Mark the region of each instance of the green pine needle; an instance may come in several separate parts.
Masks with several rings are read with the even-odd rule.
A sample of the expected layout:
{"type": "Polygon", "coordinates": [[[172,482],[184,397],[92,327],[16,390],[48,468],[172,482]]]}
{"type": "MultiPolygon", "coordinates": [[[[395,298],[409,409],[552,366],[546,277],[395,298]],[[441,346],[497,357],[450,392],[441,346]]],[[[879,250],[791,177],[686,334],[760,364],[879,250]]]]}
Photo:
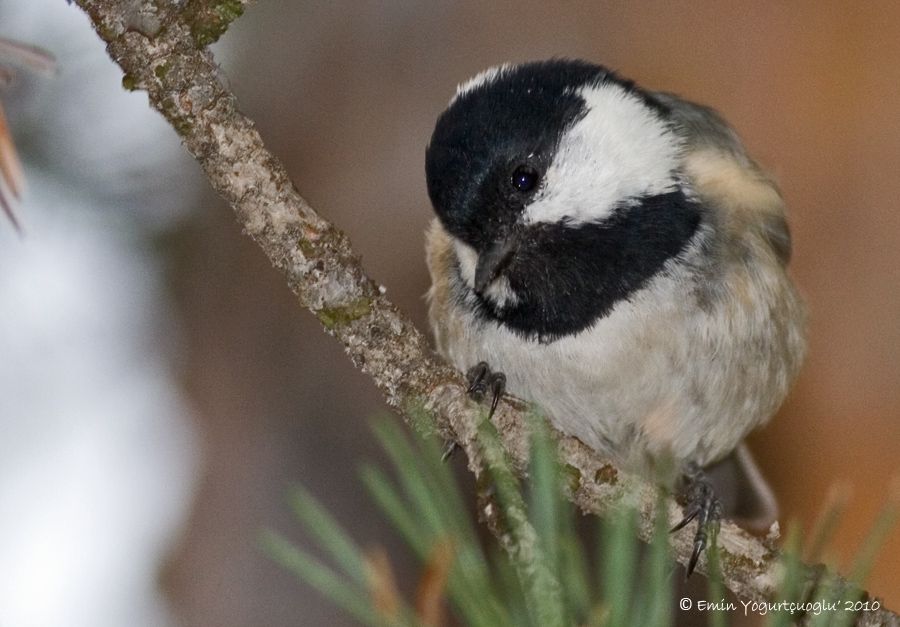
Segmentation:
{"type": "Polygon", "coordinates": [[[634,579],[639,549],[635,534],[636,524],[634,511],[629,508],[623,508],[612,515],[603,525],[605,529],[601,566],[604,596],[607,601],[606,606],[609,613],[606,627],[629,627],[634,624],[631,619],[633,594],[636,588],[634,579]]]}
{"type": "Polygon", "coordinates": [[[300,486],[291,489],[290,500],[295,515],[318,544],[342,569],[356,584],[362,586],[366,586],[366,565],[363,553],[344,531],[337,521],[328,513],[310,493],[300,486]]]}
{"type": "Polygon", "coordinates": [[[640,615],[639,624],[649,627],[665,627],[672,624],[672,610],[673,606],[672,583],[673,563],[669,549],[669,523],[666,514],[666,495],[660,490],[657,501],[654,532],[648,558],[645,562],[646,569],[643,583],[639,582],[639,593],[642,593],[639,607],[643,610],[640,615]]]}
{"type": "Polygon", "coordinates": [[[273,531],[266,530],[261,535],[260,542],[263,549],[269,556],[299,578],[363,624],[377,626],[383,624],[377,618],[367,593],[356,586],[347,583],[346,578],[341,576],[273,531]]]}
{"type": "Polygon", "coordinates": [[[853,562],[850,572],[850,580],[859,586],[863,585],[876,561],[880,550],[888,536],[895,527],[900,519],[900,495],[895,494],[887,500],[862,544],[853,562]]]}
{"type": "Polygon", "coordinates": [[[514,549],[510,555],[523,587],[527,604],[534,623],[542,627],[562,626],[566,624],[561,585],[554,573],[533,525],[528,518],[526,505],[519,483],[510,467],[508,459],[493,425],[487,420],[482,420],[478,430],[478,438],[502,511],[502,519],[512,537],[514,549]]]}
{"type": "MultiPolygon", "coordinates": [[[[708,574],[707,587],[709,598],[713,603],[727,602],[726,597],[726,591],[723,582],[717,537],[717,533],[713,532],[709,536],[706,550],[708,574]]],[[[709,627],[728,627],[728,617],[727,610],[711,609],[709,613],[709,627]]]]}
{"type": "Polygon", "coordinates": [[[831,541],[847,505],[849,499],[850,489],[845,485],[839,484],[831,487],[826,497],[825,504],[822,511],[817,518],[812,530],[805,554],[806,560],[812,563],[820,561],[825,550],[831,541]]]}
{"type": "Polygon", "coordinates": [[[459,489],[445,464],[440,462],[441,454],[435,446],[416,455],[399,428],[385,421],[376,427],[376,433],[393,462],[404,486],[406,496],[410,503],[404,501],[399,492],[382,472],[370,466],[364,466],[362,470],[363,482],[378,506],[398,530],[422,561],[426,560],[436,543],[448,540],[454,544],[455,560],[449,576],[448,589],[454,604],[470,625],[486,626],[507,624],[503,606],[492,597],[492,579],[470,518],[466,517],[467,510],[461,507],[462,499],[459,489]],[[454,502],[460,505],[458,511],[453,511],[454,502]],[[419,463],[424,458],[432,458],[430,462],[419,463]]]}
{"type": "MultiPolygon", "coordinates": [[[[782,556],[782,565],[784,574],[775,600],[793,602],[801,600],[802,590],[805,583],[805,570],[800,559],[800,528],[798,524],[792,522],[788,527],[785,546],[782,556]]],[[[792,622],[792,615],[787,612],[772,612],[767,622],[768,627],[788,627],[792,622]]]]}
{"type": "MultiPolygon", "coordinates": [[[[454,553],[443,592],[460,623],[476,627],[534,626],[669,627],[674,623],[673,562],[670,554],[666,497],[660,492],[653,537],[648,548],[637,539],[637,513],[624,505],[603,521],[597,556],[590,560],[577,531],[575,507],[566,501],[567,478],[560,466],[557,445],[542,418],[531,416],[529,422],[532,437],[528,481],[518,480],[493,424],[484,419],[479,426],[477,442],[487,470],[479,485],[495,508],[510,553],[501,552],[496,545],[485,550],[474,524],[473,508],[464,497],[450,465],[441,460],[441,443],[434,439],[411,442],[407,432],[393,421],[381,421],[374,430],[393,467],[390,474],[367,464],[361,468],[362,482],[378,507],[424,565],[434,556],[436,547],[450,543],[454,553]]],[[[360,548],[307,490],[297,487],[290,492],[290,503],[308,535],[337,568],[332,568],[270,530],[262,533],[261,546],[272,558],[365,625],[418,625],[410,603],[401,600],[392,617],[379,616],[375,606],[370,562],[360,548]]],[[[801,562],[800,531],[796,525],[790,526],[782,561],[784,574],[776,600],[795,601],[810,599],[840,603],[858,598],[858,588],[867,576],[890,529],[900,520],[900,500],[894,499],[882,511],[854,561],[849,585],[832,576],[825,576],[811,595],[808,589],[809,568],[801,562]]],[[[841,499],[833,499],[817,523],[807,546],[807,555],[821,556],[840,520],[841,499]]],[[[725,598],[718,552],[713,538],[707,553],[710,574],[708,595],[710,600],[725,598]]],[[[855,614],[839,610],[806,617],[813,627],[842,627],[851,623],[855,614]]],[[[786,627],[799,616],[776,610],[767,616],[768,627],[786,627]]],[[[711,611],[707,617],[713,627],[724,627],[729,621],[728,613],[711,611]]]]}

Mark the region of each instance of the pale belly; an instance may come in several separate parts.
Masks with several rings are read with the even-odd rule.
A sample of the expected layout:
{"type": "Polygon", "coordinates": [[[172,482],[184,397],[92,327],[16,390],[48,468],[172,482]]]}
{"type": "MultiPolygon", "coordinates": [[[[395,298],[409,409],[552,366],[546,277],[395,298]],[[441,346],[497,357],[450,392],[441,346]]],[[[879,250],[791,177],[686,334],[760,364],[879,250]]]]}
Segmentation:
{"type": "MultiPolygon", "coordinates": [[[[523,339],[494,322],[459,320],[458,328],[468,329],[445,342],[446,356],[462,371],[483,360],[506,375],[508,392],[537,404],[557,428],[632,469],[644,473],[652,461],[666,456],[676,464],[692,460],[704,466],[730,453],[750,430],[768,419],[781,403],[793,374],[789,363],[779,363],[783,339],[774,329],[769,335],[764,328],[755,329],[745,337],[735,337],[732,329],[693,307],[683,313],[675,307],[663,312],[638,300],[620,306],[590,329],[575,336],[546,343],[523,339]]],[[[472,314],[456,311],[463,318],[472,314]]]]}

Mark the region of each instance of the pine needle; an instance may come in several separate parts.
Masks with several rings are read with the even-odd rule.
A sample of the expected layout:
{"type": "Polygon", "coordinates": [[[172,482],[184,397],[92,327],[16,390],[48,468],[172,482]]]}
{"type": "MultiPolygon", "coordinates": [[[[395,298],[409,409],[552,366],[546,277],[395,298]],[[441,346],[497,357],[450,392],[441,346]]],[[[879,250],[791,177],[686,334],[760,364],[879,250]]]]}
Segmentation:
{"type": "Polygon", "coordinates": [[[0,104],[0,206],[18,233],[22,232],[13,207],[20,198],[25,186],[24,174],[10,132],[2,106],[0,104]]]}
{"type": "Polygon", "coordinates": [[[55,73],[57,68],[54,56],[42,48],[0,37],[0,61],[7,63],[21,66],[38,73],[46,75],[51,75],[55,73]]]}
{"type": "Polygon", "coordinates": [[[545,627],[565,624],[565,614],[560,583],[551,569],[535,530],[528,518],[526,505],[517,480],[510,467],[508,459],[493,424],[485,419],[479,424],[478,437],[489,472],[494,485],[505,523],[509,530],[512,548],[510,555],[523,588],[531,617],[535,624],[545,627]]]}
{"type": "Polygon", "coordinates": [[[638,548],[634,531],[636,526],[634,510],[623,508],[604,522],[603,550],[601,556],[601,567],[603,586],[603,595],[608,613],[607,627],[631,627],[632,623],[633,594],[635,586],[634,578],[636,568],[638,548]]]}
{"type": "Polygon", "coordinates": [[[302,487],[294,487],[291,492],[290,501],[295,515],[317,542],[356,584],[364,587],[367,583],[367,561],[361,550],[343,530],[339,523],[321,506],[315,498],[302,487]]]}
{"type": "Polygon", "coordinates": [[[877,517],[857,554],[850,571],[850,580],[857,585],[862,586],[869,574],[877,559],[880,550],[885,541],[900,519],[900,476],[892,481],[885,504],[877,517]]]}
{"type": "Polygon", "coordinates": [[[816,520],[804,553],[807,561],[814,563],[819,562],[825,549],[831,541],[849,501],[851,493],[850,485],[846,482],[839,482],[829,488],[822,510],[816,520]]]}
{"type": "Polygon", "coordinates": [[[435,544],[428,559],[417,587],[415,605],[417,615],[422,625],[428,627],[440,627],[445,623],[444,610],[444,600],[448,577],[454,560],[454,547],[452,542],[448,540],[442,540],[435,544]]]}
{"type": "MultiPolygon", "coordinates": [[[[800,559],[800,526],[795,522],[791,522],[787,528],[785,545],[781,560],[783,573],[776,596],[776,601],[799,601],[802,594],[805,581],[803,565],[800,559]]],[[[792,615],[787,612],[772,612],[767,623],[768,627],[786,627],[792,623],[792,615]]]]}
{"type": "Polygon", "coordinates": [[[347,612],[363,624],[377,626],[381,625],[365,592],[352,584],[348,584],[345,578],[337,574],[332,570],[276,533],[268,530],[263,532],[260,541],[263,550],[278,563],[330,600],[337,606],[347,612]]]}
{"type": "Polygon", "coordinates": [[[366,581],[372,604],[376,613],[388,624],[395,624],[400,620],[401,599],[387,552],[381,546],[367,552],[365,557],[366,575],[366,581]]]}
{"type": "MultiPolygon", "coordinates": [[[[15,207],[25,191],[25,177],[6,118],[2,105],[0,105],[0,207],[18,233],[23,233],[15,212],[15,207]]],[[[19,65],[43,74],[51,74],[55,72],[56,64],[51,54],[37,47],[3,38],[0,38],[0,63],[19,65]]],[[[14,72],[4,65],[0,65],[0,86],[5,86],[15,78],[14,72]]]]}
{"type": "Polygon", "coordinates": [[[641,606],[644,610],[642,624],[651,627],[666,627],[672,623],[673,593],[672,575],[673,564],[669,549],[669,524],[667,516],[666,497],[663,491],[659,491],[657,500],[654,532],[646,565],[647,569],[639,593],[643,592],[641,606]]]}

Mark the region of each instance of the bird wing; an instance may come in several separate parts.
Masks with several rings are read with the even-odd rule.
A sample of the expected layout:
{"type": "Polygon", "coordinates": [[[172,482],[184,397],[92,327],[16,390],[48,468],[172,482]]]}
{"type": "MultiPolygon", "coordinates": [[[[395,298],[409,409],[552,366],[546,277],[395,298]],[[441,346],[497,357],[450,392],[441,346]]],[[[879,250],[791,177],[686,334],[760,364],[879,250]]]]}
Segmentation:
{"type": "MultiPolygon", "coordinates": [[[[715,110],[663,92],[653,92],[652,97],[658,101],[668,113],[670,119],[685,139],[684,169],[698,194],[707,202],[715,203],[722,211],[722,221],[727,234],[749,244],[761,244],[774,254],[782,265],[788,264],[791,252],[791,237],[786,219],[783,198],[773,178],[749,157],[737,133],[715,110]]],[[[742,250],[739,245],[734,251],[742,250]]]]}

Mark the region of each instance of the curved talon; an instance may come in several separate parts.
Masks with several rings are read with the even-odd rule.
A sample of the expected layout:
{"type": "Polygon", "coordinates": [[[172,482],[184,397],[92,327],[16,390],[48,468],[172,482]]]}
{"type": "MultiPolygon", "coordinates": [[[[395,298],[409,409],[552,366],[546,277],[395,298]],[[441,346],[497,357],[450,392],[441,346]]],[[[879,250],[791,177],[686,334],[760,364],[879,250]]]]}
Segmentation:
{"type": "Polygon", "coordinates": [[[694,539],[691,557],[687,566],[686,574],[686,578],[692,576],[700,556],[707,545],[707,525],[709,517],[709,511],[705,509],[699,513],[698,526],[694,539]]]}
{"type": "Polygon", "coordinates": [[[721,506],[717,498],[713,496],[712,501],[709,508],[702,511],[694,541],[694,546],[692,554],[687,567],[686,577],[690,577],[694,570],[699,559],[700,555],[707,546],[707,541],[710,537],[714,542],[719,530],[721,521],[721,506]]]}
{"type": "Polygon", "coordinates": [[[707,547],[709,539],[716,537],[720,525],[721,513],[721,505],[705,473],[695,465],[691,464],[687,468],[685,473],[686,485],[686,498],[687,502],[684,518],[671,529],[672,533],[678,531],[697,518],[697,529],[694,536],[692,553],[686,568],[686,579],[692,575],[699,561],[700,556],[707,547]]]}
{"type": "Polygon", "coordinates": [[[500,372],[491,374],[490,382],[492,393],[492,399],[490,409],[488,416],[488,421],[492,418],[501,398],[505,391],[506,381],[506,376],[500,372]]]}
{"type": "Polygon", "coordinates": [[[684,517],[680,522],[670,529],[670,533],[676,532],[680,530],[686,526],[697,517],[700,512],[699,508],[695,508],[690,511],[686,513],[684,517]]]}
{"type": "Polygon", "coordinates": [[[693,573],[698,562],[700,556],[706,545],[706,541],[704,537],[703,539],[695,539],[694,546],[691,557],[687,566],[685,579],[689,578],[693,573]]]}
{"type": "Polygon", "coordinates": [[[492,372],[487,362],[482,361],[468,370],[466,376],[468,383],[467,394],[477,402],[483,401],[487,392],[491,390],[491,403],[488,415],[489,420],[493,417],[500,400],[505,392],[506,384],[506,376],[501,372],[492,372]]]}

